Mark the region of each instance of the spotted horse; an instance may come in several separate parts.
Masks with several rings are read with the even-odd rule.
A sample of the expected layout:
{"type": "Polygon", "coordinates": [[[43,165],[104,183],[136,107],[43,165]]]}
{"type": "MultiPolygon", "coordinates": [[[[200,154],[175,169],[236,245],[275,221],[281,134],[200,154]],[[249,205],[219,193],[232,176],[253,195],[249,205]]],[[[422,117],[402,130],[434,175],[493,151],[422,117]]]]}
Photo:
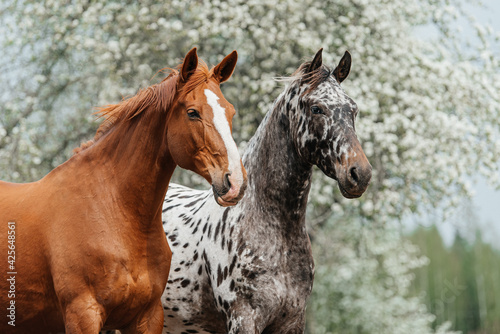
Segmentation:
{"type": "Polygon", "coordinates": [[[371,178],[371,167],[356,136],[354,122],[359,110],[354,101],[346,95],[340,84],[349,74],[351,62],[350,54],[346,52],[337,67],[332,71],[322,64],[322,50],[318,50],[312,62],[303,63],[287,81],[285,89],[277,99],[272,110],[266,115],[248,146],[243,161],[248,173],[248,186],[246,194],[237,206],[223,209],[215,203],[211,191],[201,191],[171,184],[163,208],[164,229],[173,253],[170,275],[162,299],[165,316],[164,333],[228,333],[232,334],[279,333],[304,333],[306,302],[313,286],[314,266],[309,237],[306,231],[306,205],[311,183],[313,165],[318,166],[327,176],[337,180],[341,193],[349,199],[363,195],[371,178]]]}

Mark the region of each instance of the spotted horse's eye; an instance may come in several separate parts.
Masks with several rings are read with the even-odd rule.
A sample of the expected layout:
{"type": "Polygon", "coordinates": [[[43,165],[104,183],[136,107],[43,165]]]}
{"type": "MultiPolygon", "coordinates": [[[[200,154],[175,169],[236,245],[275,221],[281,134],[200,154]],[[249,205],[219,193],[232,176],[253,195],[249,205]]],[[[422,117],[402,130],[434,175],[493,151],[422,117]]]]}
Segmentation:
{"type": "Polygon", "coordinates": [[[311,106],[311,110],[312,114],[324,114],[323,110],[321,110],[323,109],[315,105],[313,106],[311,106]]]}
{"type": "Polygon", "coordinates": [[[197,110],[193,109],[188,109],[188,113],[187,113],[189,118],[192,119],[199,119],[201,118],[199,112],[197,110]]]}

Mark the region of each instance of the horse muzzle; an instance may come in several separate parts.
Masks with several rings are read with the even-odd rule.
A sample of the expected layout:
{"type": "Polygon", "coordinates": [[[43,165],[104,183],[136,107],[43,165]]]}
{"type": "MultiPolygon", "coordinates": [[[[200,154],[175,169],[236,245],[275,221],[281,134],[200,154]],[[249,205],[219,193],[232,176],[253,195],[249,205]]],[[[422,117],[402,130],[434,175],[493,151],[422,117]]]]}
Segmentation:
{"type": "Polygon", "coordinates": [[[212,187],[215,199],[218,204],[224,207],[232,206],[236,205],[243,196],[247,185],[246,173],[241,177],[235,177],[230,173],[225,173],[223,179],[223,181],[221,185],[212,184],[212,187]]]}
{"type": "Polygon", "coordinates": [[[372,171],[372,167],[365,158],[365,161],[359,162],[355,162],[351,164],[337,173],[338,179],[337,179],[340,191],[344,197],[349,198],[359,198],[366,190],[368,186],[371,179],[372,171]]]}

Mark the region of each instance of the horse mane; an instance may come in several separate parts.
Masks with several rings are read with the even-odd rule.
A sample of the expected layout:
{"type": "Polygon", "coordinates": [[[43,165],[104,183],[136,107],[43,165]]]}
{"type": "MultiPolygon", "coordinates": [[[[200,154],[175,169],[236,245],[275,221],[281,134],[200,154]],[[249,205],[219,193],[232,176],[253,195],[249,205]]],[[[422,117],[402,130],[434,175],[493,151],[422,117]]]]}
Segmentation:
{"type": "Polygon", "coordinates": [[[199,60],[198,67],[186,83],[179,84],[179,71],[183,64],[178,65],[177,69],[167,68],[158,71],[162,72],[166,70],[170,71],[169,75],[159,83],[140,90],[135,96],[125,98],[117,104],[112,104],[97,108],[96,114],[105,119],[98,128],[93,139],[83,143],[72,151],[76,154],[88,148],[97,141],[113,127],[117,124],[121,122],[129,121],[141,114],[151,106],[158,110],[167,111],[171,106],[175,96],[183,97],[198,86],[213,77],[213,67],[210,71],[205,62],[199,60]]]}

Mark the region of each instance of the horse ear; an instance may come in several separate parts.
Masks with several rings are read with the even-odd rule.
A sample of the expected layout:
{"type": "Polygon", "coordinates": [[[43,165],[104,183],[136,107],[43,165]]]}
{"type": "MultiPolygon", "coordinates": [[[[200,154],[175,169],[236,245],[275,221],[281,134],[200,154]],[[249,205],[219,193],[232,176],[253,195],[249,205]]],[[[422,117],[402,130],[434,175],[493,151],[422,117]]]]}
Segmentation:
{"type": "Polygon", "coordinates": [[[312,61],[307,70],[307,73],[314,71],[320,67],[321,67],[322,63],[322,54],[323,48],[322,48],[320,49],[319,49],[314,57],[313,61],[312,61]]]}
{"type": "Polygon", "coordinates": [[[351,63],[351,56],[350,54],[347,50],[344,55],[340,61],[338,65],[333,72],[333,74],[337,81],[340,83],[347,77],[350,71],[351,63]]]}
{"type": "Polygon", "coordinates": [[[237,61],[238,56],[236,50],[235,50],[228,55],[216,66],[215,67],[213,71],[215,78],[221,83],[225,82],[226,81],[230,78],[234,71],[237,61]]]}
{"type": "Polygon", "coordinates": [[[198,65],[197,47],[193,47],[185,56],[181,71],[180,73],[182,81],[186,82],[189,78],[195,71],[198,65]]]}

